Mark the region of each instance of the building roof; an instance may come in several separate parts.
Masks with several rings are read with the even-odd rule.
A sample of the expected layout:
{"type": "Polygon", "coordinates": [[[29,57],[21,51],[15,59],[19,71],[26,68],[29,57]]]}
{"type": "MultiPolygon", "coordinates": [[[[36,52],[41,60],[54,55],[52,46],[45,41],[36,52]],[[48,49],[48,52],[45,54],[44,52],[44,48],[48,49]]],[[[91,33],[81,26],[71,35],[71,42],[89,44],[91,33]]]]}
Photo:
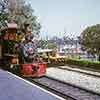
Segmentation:
{"type": "Polygon", "coordinates": [[[38,52],[39,53],[51,52],[54,50],[50,49],[40,49],[39,47],[38,52]]]}

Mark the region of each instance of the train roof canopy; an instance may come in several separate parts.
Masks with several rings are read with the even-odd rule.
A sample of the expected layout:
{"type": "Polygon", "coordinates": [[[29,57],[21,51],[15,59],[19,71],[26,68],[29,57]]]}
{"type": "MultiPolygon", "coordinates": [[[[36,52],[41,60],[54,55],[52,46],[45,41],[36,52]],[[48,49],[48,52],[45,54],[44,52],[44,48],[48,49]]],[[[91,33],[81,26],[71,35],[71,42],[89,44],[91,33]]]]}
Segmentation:
{"type": "Polygon", "coordinates": [[[13,22],[14,23],[8,23],[4,26],[2,26],[0,30],[1,32],[4,31],[11,29],[18,29],[18,28],[17,24],[13,22]]]}

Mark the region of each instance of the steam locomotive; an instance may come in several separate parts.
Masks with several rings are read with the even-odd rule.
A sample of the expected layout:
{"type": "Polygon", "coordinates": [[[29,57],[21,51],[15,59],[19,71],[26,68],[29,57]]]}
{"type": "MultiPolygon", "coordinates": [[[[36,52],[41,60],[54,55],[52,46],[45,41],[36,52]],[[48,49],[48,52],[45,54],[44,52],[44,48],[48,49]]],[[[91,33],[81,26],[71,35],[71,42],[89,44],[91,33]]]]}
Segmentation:
{"type": "Polygon", "coordinates": [[[37,52],[37,48],[34,40],[34,36],[30,32],[26,34],[18,34],[18,29],[19,31],[17,24],[15,23],[7,23],[6,27],[1,28],[0,33],[1,33],[0,36],[0,65],[3,69],[8,70],[16,74],[20,75],[24,77],[40,77],[45,75],[46,71],[46,63],[44,63],[44,62],[41,57],[40,58],[37,52]],[[20,37],[24,37],[23,39],[20,37]]]}

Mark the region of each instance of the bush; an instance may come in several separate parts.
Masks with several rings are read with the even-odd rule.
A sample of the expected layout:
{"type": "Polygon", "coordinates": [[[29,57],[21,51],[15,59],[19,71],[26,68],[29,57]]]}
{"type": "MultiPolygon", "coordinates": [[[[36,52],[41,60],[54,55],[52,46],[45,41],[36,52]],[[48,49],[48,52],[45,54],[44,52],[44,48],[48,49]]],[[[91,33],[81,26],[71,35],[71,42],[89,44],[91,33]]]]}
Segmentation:
{"type": "Polygon", "coordinates": [[[51,58],[49,59],[51,63],[47,65],[50,66],[54,66],[65,65],[69,64],[67,65],[73,65],[81,67],[85,67],[94,69],[99,70],[100,70],[100,62],[95,62],[83,60],[75,59],[61,58],[51,58]]]}
{"type": "Polygon", "coordinates": [[[95,69],[99,69],[100,71],[100,62],[95,62],[82,60],[69,59],[67,59],[66,64],[79,66],[82,67],[86,67],[95,69]]]}

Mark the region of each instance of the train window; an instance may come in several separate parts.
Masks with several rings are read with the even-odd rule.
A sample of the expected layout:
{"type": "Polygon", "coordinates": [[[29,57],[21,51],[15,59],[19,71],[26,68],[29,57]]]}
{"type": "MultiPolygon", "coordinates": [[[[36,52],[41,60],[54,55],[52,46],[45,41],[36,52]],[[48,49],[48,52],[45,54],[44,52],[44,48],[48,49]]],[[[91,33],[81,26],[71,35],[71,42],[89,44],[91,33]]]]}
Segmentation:
{"type": "Polygon", "coordinates": [[[6,31],[3,37],[4,40],[16,40],[16,33],[6,31]]]}
{"type": "Polygon", "coordinates": [[[9,40],[16,40],[16,34],[12,33],[9,33],[9,40]]]}
{"type": "Polygon", "coordinates": [[[9,33],[7,31],[4,36],[4,40],[8,40],[9,33]]]}

